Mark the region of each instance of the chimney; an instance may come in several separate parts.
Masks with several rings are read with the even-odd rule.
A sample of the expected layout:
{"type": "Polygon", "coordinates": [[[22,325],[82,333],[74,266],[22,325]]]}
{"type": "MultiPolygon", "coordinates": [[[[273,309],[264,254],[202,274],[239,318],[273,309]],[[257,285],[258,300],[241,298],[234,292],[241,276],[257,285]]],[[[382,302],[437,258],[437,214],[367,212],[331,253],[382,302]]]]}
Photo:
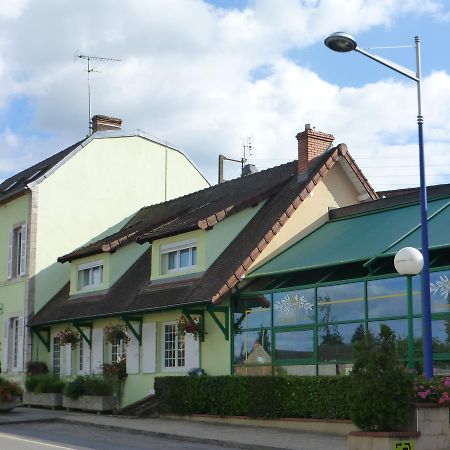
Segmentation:
{"type": "Polygon", "coordinates": [[[94,115],[92,118],[92,132],[94,133],[98,131],[111,130],[121,130],[122,121],[120,118],[116,118],[102,115],[94,115]]]}
{"type": "Polygon", "coordinates": [[[307,178],[311,160],[320,155],[330,148],[334,139],[333,135],[317,131],[309,124],[305,124],[305,131],[298,133],[296,137],[298,141],[298,174],[300,178],[307,178]]]}

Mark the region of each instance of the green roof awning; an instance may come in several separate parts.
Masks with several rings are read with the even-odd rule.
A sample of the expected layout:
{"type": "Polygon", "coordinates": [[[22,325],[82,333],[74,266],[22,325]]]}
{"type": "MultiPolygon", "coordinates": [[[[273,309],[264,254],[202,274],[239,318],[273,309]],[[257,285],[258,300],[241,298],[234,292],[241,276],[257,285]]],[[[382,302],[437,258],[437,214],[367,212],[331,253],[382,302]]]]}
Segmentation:
{"type": "MultiPolygon", "coordinates": [[[[407,246],[421,248],[420,211],[420,204],[416,204],[392,209],[386,209],[328,222],[249,274],[248,278],[285,273],[356,262],[366,262],[377,256],[381,257],[395,254],[400,249],[407,246]]],[[[450,246],[450,198],[444,198],[428,202],[429,249],[450,246]]]]}

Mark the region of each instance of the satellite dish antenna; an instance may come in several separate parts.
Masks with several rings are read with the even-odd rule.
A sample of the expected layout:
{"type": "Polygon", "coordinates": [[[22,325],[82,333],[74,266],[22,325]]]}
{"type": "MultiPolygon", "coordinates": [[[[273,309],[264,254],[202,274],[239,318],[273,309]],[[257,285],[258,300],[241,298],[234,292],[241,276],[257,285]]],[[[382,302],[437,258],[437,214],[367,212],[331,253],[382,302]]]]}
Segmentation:
{"type": "Polygon", "coordinates": [[[89,126],[89,135],[93,134],[92,133],[91,106],[91,96],[90,73],[93,72],[98,72],[91,68],[91,61],[99,61],[120,62],[122,59],[96,56],[80,54],[77,50],[74,55],[74,61],[79,59],[83,59],[87,61],[87,67],[88,93],[88,112],[89,118],[88,122],[89,126]]]}

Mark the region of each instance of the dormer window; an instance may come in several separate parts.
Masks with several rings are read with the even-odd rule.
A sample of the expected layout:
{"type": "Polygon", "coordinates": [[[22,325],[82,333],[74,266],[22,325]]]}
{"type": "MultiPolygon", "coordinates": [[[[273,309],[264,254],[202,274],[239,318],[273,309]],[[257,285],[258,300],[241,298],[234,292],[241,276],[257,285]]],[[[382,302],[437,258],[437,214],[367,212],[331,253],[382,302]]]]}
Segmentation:
{"type": "Polygon", "coordinates": [[[78,290],[81,290],[99,287],[103,284],[103,260],[98,260],[83,264],[78,265],[78,290]]]}
{"type": "Polygon", "coordinates": [[[197,266],[197,244],[196,240],[190,240],[188,241],[183,241],[161,246],[161,274],[165,274],[192,269],[197,266]]]}

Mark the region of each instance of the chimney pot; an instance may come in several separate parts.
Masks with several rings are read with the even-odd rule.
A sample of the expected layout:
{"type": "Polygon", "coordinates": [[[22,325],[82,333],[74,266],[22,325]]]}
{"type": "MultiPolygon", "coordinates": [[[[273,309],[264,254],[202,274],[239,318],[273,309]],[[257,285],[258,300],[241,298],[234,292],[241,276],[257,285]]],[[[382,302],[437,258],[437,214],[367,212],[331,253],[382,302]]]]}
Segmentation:
{"type": "Polygon", "coordinates": [[[329,134],[318,131],[311,127],[311,124],[305,124],[305,131],[298,133],[296,137],[298,141],[298,172],[299,178],[307,178],[311,163],[312,160],[323,153],[330,148],[334,140],[334,135],[329,134]]]}
{"type": "Polygon", "coordinates": [[[119,118],[112,117],[101,115],[94,115],[92,118],[92,130],[94,133],[98,131],[113,130],[121,130],[122,120],[119,118]]]}

